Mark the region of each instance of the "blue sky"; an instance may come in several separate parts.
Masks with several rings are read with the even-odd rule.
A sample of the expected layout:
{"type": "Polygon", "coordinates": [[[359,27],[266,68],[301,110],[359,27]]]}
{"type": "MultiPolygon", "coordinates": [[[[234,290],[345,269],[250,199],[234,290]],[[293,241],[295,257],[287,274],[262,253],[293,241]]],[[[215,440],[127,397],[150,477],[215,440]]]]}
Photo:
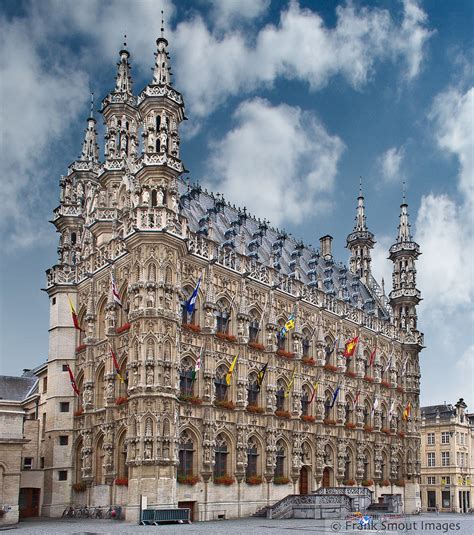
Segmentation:
{"type": "Polygon", "coordinates": [[[424,298],[418,310],[426,347],[422,353],[422,403],[454,402],[463,396],[474,411],[473,268],[473,153],[474,94],[472,68],[473,2],[358,1],[337,3],[332,1],[271,2],[264,0],[135,1],[12,1],[0,3],[2,157],[0,165],[2,255],[0,259],[0,373],[14,375],[47,359],[48,300],[41,290],[45,285],[44,270],[56,262],[57,237],[49,220],[58,202],[58,179],[80,152],[91,90],[96,94],[96,105],[113,88],[117,55],[126,33],[136,94],[150,81],[156,40],[163,8],[175,85],[184,95],[188,120],[182,129],[182,157],[191,178],[225,194],[227,199],[316,246],[323,234],[333,234],[336,259],[346,261],[345,239],[353,225],[359,176],[363,177],[368,225],[378,241],[373,255],[375,275],[390,291],[391,267],[385,257],[396,236],[402,181],[406,181],[412,231],[423,253],[418,263],[418,284],[424,298]]]}

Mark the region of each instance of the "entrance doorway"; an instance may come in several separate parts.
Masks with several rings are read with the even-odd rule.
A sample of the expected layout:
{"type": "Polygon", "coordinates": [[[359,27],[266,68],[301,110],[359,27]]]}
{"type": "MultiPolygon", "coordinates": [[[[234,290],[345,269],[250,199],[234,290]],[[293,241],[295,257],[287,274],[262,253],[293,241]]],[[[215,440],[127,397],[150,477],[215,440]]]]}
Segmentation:
{"type": "Polygon", "coordinates": [[[19,496],[19,517],[22,518],[35,517],[39,516],[39,515],[40,488],[21,488],[19,496]]]}
{"type": "Polygon", "coordinates": [[[331,486],[331,470],[329,467],[325,467],[323,472],[322,485],[323,488],[326,488],[331,486]]]}
{"type": "Polygon", "coordinates": [[[299,494],[302,495],[307,495],[309,492],[309,486],[308,481],[309,477],[309,471],[307,467],[303,466],[300,471],[299,484],[299,494]]]}
{"type": "Polygon", "coordinates": [[[178,502],[178,508],[186,508],[190,509],[190,521],[193,522],[194,522],[194,511],[195,503],[197,502],[191,501],[182,501],[178,502]]]}

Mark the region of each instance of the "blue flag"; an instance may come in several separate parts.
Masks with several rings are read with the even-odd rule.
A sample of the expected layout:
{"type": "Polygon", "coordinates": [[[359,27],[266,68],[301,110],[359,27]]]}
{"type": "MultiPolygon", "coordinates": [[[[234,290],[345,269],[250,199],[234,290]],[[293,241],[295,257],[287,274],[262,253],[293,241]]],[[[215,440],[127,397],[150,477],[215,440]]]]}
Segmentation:
{"type": "Polygon", "coordinates": [[[340,385],[339,387],[338,385],[333,395],[332,401],[329,407],[332,408],[333,408],[334,405],[338,395],[340,389],[340,385]]]}
{"type": "Polygon", "coordinates": [[[193,312],[195,307],[195,303],[197,299],[198,292],[202,276],[203,275],[201,275],[196,286],[196,287],[193,292],[189,299],[185,302],[186,309],[189,315],[190,313],[190,316],[193,312]]]}

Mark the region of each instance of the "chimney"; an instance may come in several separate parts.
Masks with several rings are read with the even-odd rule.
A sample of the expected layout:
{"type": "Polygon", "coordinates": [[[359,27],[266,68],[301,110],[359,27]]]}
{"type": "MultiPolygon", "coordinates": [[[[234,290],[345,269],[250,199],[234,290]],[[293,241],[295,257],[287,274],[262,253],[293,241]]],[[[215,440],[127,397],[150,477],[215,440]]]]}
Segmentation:
{"type": "Polygon", "coordinates": [[[320,248],[322,257],[326,260],[328,260],[332,259],[332,242],[333,238],[329,235],[326,235],[320,238],[320,248]]]}

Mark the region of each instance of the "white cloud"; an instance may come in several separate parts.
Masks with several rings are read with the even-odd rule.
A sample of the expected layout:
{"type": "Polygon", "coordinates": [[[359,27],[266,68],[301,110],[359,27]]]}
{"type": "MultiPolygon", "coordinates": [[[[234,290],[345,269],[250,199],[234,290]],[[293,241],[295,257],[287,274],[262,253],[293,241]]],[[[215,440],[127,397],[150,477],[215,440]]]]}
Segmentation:
{"type": "Polygon", "coordinates": [[[207,0],[212,7],[211,15],[217,28],[222,29],[230,29],[240,22],[247,22],[255,19],[261,16],[269,7],[270,0],[207,0]]]}
{"type": "Polygon", "coordinates": [[[404,156],[404,148],[391,147],[378,157],[378,164],[384,183],[394,183],[396,182],[401,183],[401,179],[403,178],[402,167],[404,156]]]}
{"type": "Polygon", "coordinates": [[[285,221],[301,222],[306,215],[322,210],[329,202],[326,194],[332,190],[338,162],[345,146],[337,136],[331,136],[313,114],[284,104],[273,106],[266,100],[257,98],[242,103],[233,115],[237,126],[212,146],[208,167],[213,184],[218,183],[217,188],[239,205],[244,205],[259,217],[268,217],[275,226],[285,221]]]}
{"type": "Polygon", "coordinates": [[[392,279],[393,263],[388,258],[388,253],[389,249],[394,242],[394,238],[387,235],[377,235],[375,245],[371,255],[372,257],[372,273],[377,282],[381,285],[383,278],[385,289],[385,293],[388,297],[392,287],[392,279]]]}
{"type": "Polygon", "coordinates": [[[363,8],[357,9],[351,4],[336,7],[337,21],[335,27],[328,27],[316,12],[301,8],[296,1],[290,2],[289,7],[281,12],[280,21],[277,26],[270,24],[261,29],[252,40],[247,33],[234,31],[221,36],[213,34],[199,15],[178,25],[173,38],[173,51],[177,51],[178,83],[194,113],[202,117],[209,114],[230,96],[247,93],[265,84],[270,85],[279,77],[306,81],[314,91],[325,86],[334,75],[343,75],[354,88],[359,88],[366,84],[378,62],[402,60],[405,64],[404,77],[410,80],[418,75],[423,57],[425,44],[432,32],[426,27],[426,15],[414,1],[405,0],[401,24],[397,24],[387,10],[363,8]]]}

